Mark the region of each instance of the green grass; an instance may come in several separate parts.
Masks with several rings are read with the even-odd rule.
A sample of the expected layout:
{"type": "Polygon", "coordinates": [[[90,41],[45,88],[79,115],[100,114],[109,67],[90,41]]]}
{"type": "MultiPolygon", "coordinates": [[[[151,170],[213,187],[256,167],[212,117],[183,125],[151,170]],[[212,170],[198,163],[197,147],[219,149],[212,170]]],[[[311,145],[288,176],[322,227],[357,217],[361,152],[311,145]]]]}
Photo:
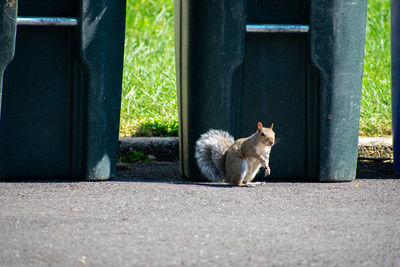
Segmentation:
{"type": "Polygon", "coordinates": [[[145,163],[150,161],[149,159],[144,153],[137,151],[133,150],[135,151],[132,151],[126,155],[121,157],[120,161],[124,163],[145,163]]]}
{"type": "MultiPolygon", "coordinates": [[[[177,106],[175,80],[173,17],[173,0],[127,0],[127,7],[124,69],[120,136],[167,135],[177,135],[178,129],[177,106]]],[[[360,135],[371,136],[391,135],[391,98],[390,50],[390,0],[368,0],[367,28],[361,112],[360,135]]]]}
{"type": "Polygon", "coordinates": [[[365,50],[363,85],[361,108],[360,135],[371,136],[382,136],[391,134],[391,96],[390,45],[390,0],[368,0],[367,28],[365,50]]]}
{"type": "Polygon", "coordinates": [[[175,80],[174,42],[173,19],[173,0],[127,0],[127,6],[126,17],[125,50],[123,82],[122,102],[121,109],[120,135],[124,136],[143,135],[153,135],[165,131],[167,135],[177,134],[177,106],[175,80]],[[148,131],[149,124],[157,128],[156,131],[148,131]]]}

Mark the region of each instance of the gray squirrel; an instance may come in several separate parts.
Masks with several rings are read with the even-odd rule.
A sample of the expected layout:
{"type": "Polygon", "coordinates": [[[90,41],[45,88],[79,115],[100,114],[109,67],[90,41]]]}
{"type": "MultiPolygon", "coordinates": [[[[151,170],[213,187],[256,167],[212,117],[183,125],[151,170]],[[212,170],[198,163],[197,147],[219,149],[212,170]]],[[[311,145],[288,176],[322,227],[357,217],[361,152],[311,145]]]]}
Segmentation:
{"type": "Polygon", "coordinates": [[[200,136],[195,145],[195,157],[198,165],[202,173],[212,182],[225,182],[240,186],[251,186],[256,184],[251,183],[261,166],[265,167],[265,176],[270,175],[269,159],[271,149],[275,142],[275,134],[273,130],[273,124],[268,128],[264,128],[261,122],[257,123],[257,131],[252,135],[246,138],[239,139],[235,142],[233,137],[225,131],[212,129],[200,136]]]}

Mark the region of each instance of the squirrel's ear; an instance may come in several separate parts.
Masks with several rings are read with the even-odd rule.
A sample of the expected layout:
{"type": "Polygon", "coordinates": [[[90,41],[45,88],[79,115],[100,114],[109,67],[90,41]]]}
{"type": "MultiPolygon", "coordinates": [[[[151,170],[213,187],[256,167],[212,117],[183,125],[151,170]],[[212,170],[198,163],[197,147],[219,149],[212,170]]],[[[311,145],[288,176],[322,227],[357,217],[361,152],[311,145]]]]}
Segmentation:
{"type": "Polygon", "coordinates": [[[270,127],[271,131],[273,128],[274,124],[272,123],[270,127]]]}
{"type": "Polygon", "coordinates": [[[263,127],[262,123],[260,122],[259,121],[257,125],[258,131],[261,131],[263,127]]]}

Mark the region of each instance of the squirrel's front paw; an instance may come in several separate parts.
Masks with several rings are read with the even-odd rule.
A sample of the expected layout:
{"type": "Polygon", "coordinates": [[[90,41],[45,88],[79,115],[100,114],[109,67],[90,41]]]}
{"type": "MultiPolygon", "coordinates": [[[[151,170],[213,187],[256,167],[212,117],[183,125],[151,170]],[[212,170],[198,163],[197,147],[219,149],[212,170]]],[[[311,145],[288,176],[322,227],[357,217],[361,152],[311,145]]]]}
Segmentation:
{"type": "Polygon", "coordinates": [[[271,173],[270,167],[268,166],[263,167],[265,168],[265,177],[269,176],[271,173]]]}

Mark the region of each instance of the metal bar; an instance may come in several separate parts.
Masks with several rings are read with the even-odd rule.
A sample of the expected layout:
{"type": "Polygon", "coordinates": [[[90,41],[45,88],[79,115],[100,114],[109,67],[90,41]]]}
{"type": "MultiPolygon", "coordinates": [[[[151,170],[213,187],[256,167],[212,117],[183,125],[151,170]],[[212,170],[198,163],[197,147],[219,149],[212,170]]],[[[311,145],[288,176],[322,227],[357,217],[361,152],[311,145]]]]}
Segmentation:
{"type": "Polygon", "coordinates": [[[306,33],[310,30],[308,25],[298,25],[278,24],[254,24],[250,25],[246,25],[246,31],[249,33],[306,33]]]}
{"type": "Polygon", "coordinates": [[[76,26],[78,23],[78,19],[76,18],[62,17],[18,17],[17,20],[17,25],[39,26],[76,26]]]}

